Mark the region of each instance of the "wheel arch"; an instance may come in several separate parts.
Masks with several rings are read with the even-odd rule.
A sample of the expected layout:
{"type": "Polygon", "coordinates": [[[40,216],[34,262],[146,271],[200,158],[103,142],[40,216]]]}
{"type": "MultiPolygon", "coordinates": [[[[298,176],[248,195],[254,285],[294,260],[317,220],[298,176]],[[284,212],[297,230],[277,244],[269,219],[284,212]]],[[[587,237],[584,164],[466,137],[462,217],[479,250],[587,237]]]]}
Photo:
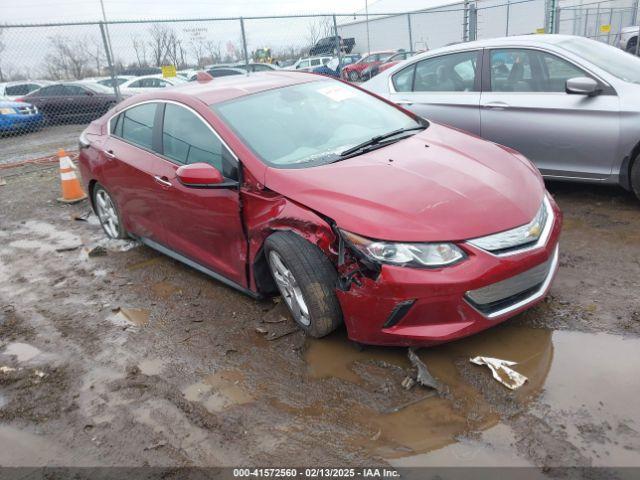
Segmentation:
{"type": "Polygon", "coordinates": [[[278,231],[286,231],[298,235],[319,248],[329,259],[335,265],[337,261],[337,237],[332,228],[333,221],[314,211],[283,196],[278,195],[271,198],[264,198],[252,197],[245,202],[245,215],[249,248],[250,276],[249,282],[252,289],[260,293],[272,293],[276,291],[275,285],[270,273],[264,249],[264,243],[269,236],[278,231]]]}
{"type": "Polygon", "coordinates": [[[631,181],[631,170],[633,166],[636,161],[640,161],[640,139],[634,146],[630,153],[624,158],[620,168],[619,175],[619,184],[625,189],[630,191],[632,190],[631,181]]]}

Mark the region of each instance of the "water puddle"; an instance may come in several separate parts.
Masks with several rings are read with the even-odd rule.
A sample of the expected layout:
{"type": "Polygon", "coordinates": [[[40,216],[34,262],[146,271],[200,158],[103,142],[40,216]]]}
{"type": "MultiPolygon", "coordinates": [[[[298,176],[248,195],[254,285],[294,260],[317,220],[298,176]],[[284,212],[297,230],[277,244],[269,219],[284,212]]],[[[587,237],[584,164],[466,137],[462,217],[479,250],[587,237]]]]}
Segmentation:
{"type": "Polygon", "coordinates": [[[7,345],[5,349],[2,352],[4,355],[15,356],[18,363],[30,361],[38,356],[42,353],[39,349],[28,344],[16,342],[7,345]]]}
{"type": "MultiPolygon", "coordinates": [[[[510,326],[504,325],[460,341],[418,351],[431,372],[445,387],[444,395],[428,397],[429,390],[413,387],[426,395],[424,400],[407,401],[397,398],[398,410],[361,406],[352,409],[348,420],[364,427],[367,437],[353,438],[354,442],[397,465],[457,463],[457,456],[471,454],[490,462],[492,452],[497,448],[505,458],[513,458],[507,465],[524,465],[529,461],[515,455],[513,433],[505,421],[525,413],[559,428],[558,437],[565,437],[596,465],[640,465],[640,421],[636,411],[640,390],[636,369],[640,362],[640,340],[605,334],[592,334],[510,326]],[[494,380],[488,368],[470,364],[469,358],[480,355],[515,361],[514,369],[529,378],[519,390],[510,391],[494,380]],[[472,432],[481,432],[481,440],[465,440],[472,432]]],[[[381,362],[402,367],[409,367],[405,349],[390,349],[370,347],[358,352],[341,334],[318,340],[309,340],[305,356],[309,376],[316,379],[334,379],[351,384],[356,388],[370,387],[371,378],[362,375],[362,365],[381,362]]]]}
{"type": "Polygon", "coordinates": [[[182,294],[182,290],[178,287],[167,281],[160,281],[155,283],[150,287],[154,295],[161,298],[166,299],[170,298],[174,294],[182,294]]]}
{"type": "Polygon", "coordinates": [[[245,404],[254,401],[253,397],[247,393],[241,385],[241,383],[244,379],[244,374],[238,370],[227,370],[206,376],[202,381],[188,386],[182,391],[187,400],[201,403],[205,408],[211,412],[220,412],[232,406],[245,404]]]}
{"type": "Polygon", "coordinates": [[[111,320],[118,325],[134,325],[140,327],[146,326],[149,323],[150,313],[147,309],[130,308],[124,307],[118,310],[115,314],[111,316],[111,320]]]}
{"type": "Polygon", "coordinates": [[[159,262],[161,257],[157,256],[159,257],[154,257],[150,259],[138,262],[132,263],[127,266],[127,270],[132,271],[146,268],[150,266],[154,265],[159,262]]]}
{"type": "Polygon", "coordinates": [[[165,366],[164,361],[160,359],[155,358],[153,359],[146,359],[141,362],[138,366],[140,370],[143,374],[151,376],[155,375],[159,375],[163,371],[165,366]]]}

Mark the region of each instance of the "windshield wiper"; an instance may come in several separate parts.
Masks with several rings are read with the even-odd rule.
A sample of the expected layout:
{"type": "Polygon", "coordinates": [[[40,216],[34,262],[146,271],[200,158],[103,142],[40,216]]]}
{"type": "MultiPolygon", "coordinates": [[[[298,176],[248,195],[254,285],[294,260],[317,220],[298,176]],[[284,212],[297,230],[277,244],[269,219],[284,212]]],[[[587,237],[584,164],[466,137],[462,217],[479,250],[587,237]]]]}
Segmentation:
{"type": "Polygon", "coordinates": [[[346,150],[340,153],[340,157],[346,157],[351,155],[361,150],[363,150],[369,147],[378,145],[382,141],[400,134],[412,131],[418,130],[422,130],[426,129],[426,125],[420,125],[420,126],[398,129],[381,135],[375,136],[368,140],[346,150]]]}

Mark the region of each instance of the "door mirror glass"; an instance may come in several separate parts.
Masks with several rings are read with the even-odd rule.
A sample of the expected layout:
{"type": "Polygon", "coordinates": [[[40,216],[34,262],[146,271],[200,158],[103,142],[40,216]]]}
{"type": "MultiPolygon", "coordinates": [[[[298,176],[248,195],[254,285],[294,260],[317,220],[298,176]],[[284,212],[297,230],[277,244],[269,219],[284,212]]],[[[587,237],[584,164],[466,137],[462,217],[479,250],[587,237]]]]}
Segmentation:
{"type": "Polygon", "coordinates": [[[221,172],[213,166],[209,164],[201,162],[182,166],[177,169],[176,173],[178,178],[183,185],[196,188],[203,188],[218,185],[224,182],[224,178],[221,172]]]}
{"type": "Polygon", "coordinates": [[[566,80],[566,93],[571,94],[590,95],[588,96],[594,95],[600,92],[600,88],[598,83],[594,79],[586,77],[576,77],[566,80]]]}

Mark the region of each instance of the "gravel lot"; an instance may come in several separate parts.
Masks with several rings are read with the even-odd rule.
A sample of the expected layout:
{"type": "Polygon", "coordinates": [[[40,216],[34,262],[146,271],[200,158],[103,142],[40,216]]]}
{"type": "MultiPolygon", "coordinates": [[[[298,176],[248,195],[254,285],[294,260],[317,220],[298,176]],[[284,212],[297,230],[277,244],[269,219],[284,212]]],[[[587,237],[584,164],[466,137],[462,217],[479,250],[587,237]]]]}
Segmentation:
{"type": "MultiPolygon", "coordinates": [[[[73,219],[88,210],[87,202],[72,206],[56,204],[59,186],[56,169],[28,170],[24,168],[1,171],[7,182],[0,192],[0,368],[0,409],[0,465],[209,466],[213,465],[314,466],[412,465],[640,466],[640,418],[638,414],[640,349],[640,202],[619,189],[567,184],[548,185],[565,214],[559,275],[546,302],[513,320],[477,336],[435,348],[419,350],[419,354],[444,387],[438,394],[417,386],[408,391],[399,385],[411,369],[404,349],[374,348],[356,349],[341,330],[327,339],[310,341],[298,332],[280,302],[257,302],[147,248],[126,242],[106,242],[96,222],[73,219]],[[493,380],[488,369],[468,363],[469,356],[484,355],[518,361],[516,368],[530,380],[514,393],[493,380]],[[96,244],[105,248],[98,257],[87,254],[96,244]]],[[[544,469],[539,476],[554,475],[554,470],[544,469]]]]}

